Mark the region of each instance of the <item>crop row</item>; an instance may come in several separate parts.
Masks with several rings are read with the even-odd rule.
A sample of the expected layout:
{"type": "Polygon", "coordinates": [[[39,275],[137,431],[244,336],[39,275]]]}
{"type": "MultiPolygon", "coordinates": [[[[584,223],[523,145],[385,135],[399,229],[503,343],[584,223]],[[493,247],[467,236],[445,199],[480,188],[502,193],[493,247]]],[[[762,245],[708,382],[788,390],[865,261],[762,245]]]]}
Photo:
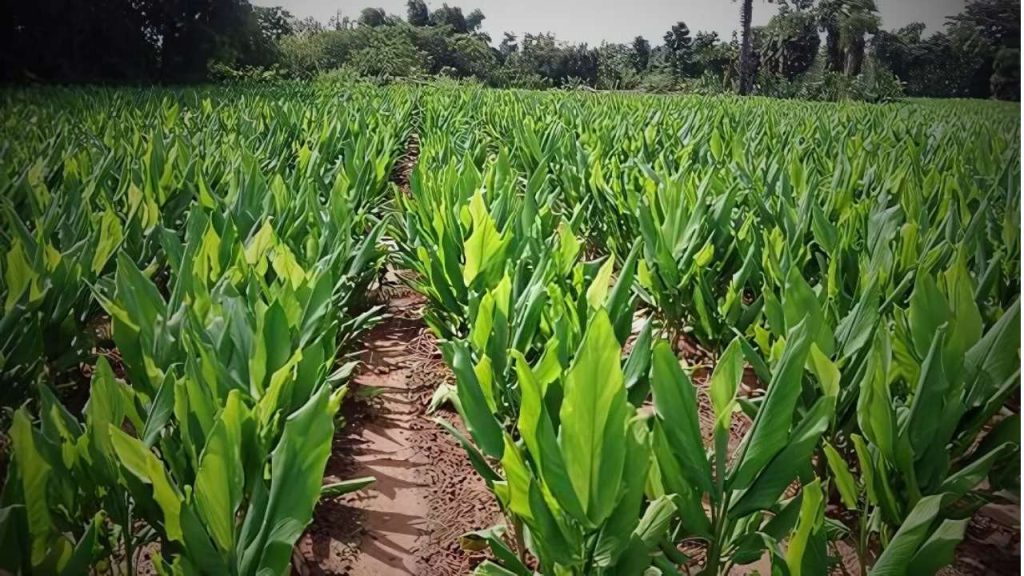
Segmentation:
{"type": "Polygon", "coordinates": [[[966,103],[899,107],[829,106],[758,101],[440,92],[423,96],[422,157],[397,231],[405,263],[418,273],[417,288],[430,300],[427,315],[458,381],[451,395],[473,437],[460,439],[509,520],[512,541],[500,538],[501,529],[483,533],[499,562],[480,566],[482,574],[530,574],[533,566],[552,574],[638,574],[651,567],[673,575],[695,558],[709,575],[766,558],[779,573],[825,573],[837,561],[839,541],[854,547],[864,574],[933,573],[949,562],[971,515],[985,503],[1017,499],[1020,416],[1004,407],[1019,388],[1019,130],[1004,110],[966,103]],[[681,366],[676,356],[694,344],[711,352],[713,366],[681,366]],[[754,374],[756,393],[745,391],[744,367],[754,374]],[[847,513],[824,515],[830,502],[847,513]],[[743,439],[729,441],[736,420],[743,439]]]}
{"type": "Polygon", "coordinates": [[[381,243],[390,172],[405,139],[412,100],[366,93],[339,95],[292,85],[255,94],[244,91],[178,92],[77,90],[13,93],[4,129],[22,135],[3,151],[4,265],[2,341],[3,404],[17,410],[8,414],[11,452],[0,515],[0,568],[9,573],[84,574],[92,572],[136,573],[145,550],[157,550],[148,562],[160,573],[207,574],[286,573],[294,544],[308,524],[319,496],[357,489],[365,479],[321,485],[347,378],[356,363],[346,360],[353,338],[380,315],[364,297],[386,259],[381,243]],[[88,390],[82,413],[64,406],[57,390],[88,390]],[[92,372],[90,383],[81,383],[83,367],[92,372]]]}
{"type": "Polygon", "coordinates": [[[2,94],[0,176],[3,317],[0,321],[0,395],[11,451],[0,509],[0,568],[15,573],[134,572],[139,551],[159,546],[154,568],[171,573],[282,573],[319,497],[357,488],[364,480],[321,486],[355,337],[380,315],[365,296],[387,261],[413,272],[410,282],[428,301],[423,314],[456,378],[435,396],[456,406],[470,435],[444,421],[498,501],[508,523],[478,532],[495,557],[477,568],[481,574],[676,574],[697,562],[708,575],[766,559],[778,573],[826,573],[844,545],[854,548],[864,574],[933,573],[949,562],[972,514],[987,503],[1018,499],[1019,428],[1020,157],[1015,110],[986,103],[915,103],[890,106],[392,87],[379,89],[285,84],[257,89],[110,90],[97,88],[14,91],[2,94]],[[387,183],[412,131],[418,135],[420,157],[406,191],[387,183]]]}

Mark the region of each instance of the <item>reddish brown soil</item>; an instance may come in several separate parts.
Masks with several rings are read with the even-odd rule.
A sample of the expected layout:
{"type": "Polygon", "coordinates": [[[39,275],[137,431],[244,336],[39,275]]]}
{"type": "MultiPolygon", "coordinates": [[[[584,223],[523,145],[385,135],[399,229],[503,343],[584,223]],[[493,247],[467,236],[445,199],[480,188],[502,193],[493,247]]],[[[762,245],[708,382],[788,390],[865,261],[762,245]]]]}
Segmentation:
{"type": "MultiPolygon", "coordinates": [[[[461,551],[458,538],[465,532],[487,528],[501,520],[493,499],[460,446],[424,412],[436,386],[452,378],[419,316],[423,301],[409,292],[391,289],[387,304],[388,318],[364,337],[363,366],[355,378],[345,408],[346,425],[337,435],[324,483],[372,474],[378,481],[361,492],[320,501],[313,522],[297,546],[302,558],[295,571],[310,574],[349,574],[355,576],[411,574],[430,576],[466,574],[482,559],[461,551]]],[[[462,426],[454,412],[443,411],[435,415],[462,426]]]]}

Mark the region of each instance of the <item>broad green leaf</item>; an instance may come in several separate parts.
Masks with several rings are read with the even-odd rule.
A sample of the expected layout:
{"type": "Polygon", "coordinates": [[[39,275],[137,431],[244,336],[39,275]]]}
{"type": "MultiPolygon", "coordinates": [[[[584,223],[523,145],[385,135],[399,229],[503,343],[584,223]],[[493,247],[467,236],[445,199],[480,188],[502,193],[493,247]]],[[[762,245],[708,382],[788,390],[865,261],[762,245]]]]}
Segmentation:
{"type": "Polygon", "coordinates": [[[481,191],[477,191],[470,201],[469,210],[472,220],[472,233],[465,242],[465,264],[463,268],[463,281],[467,286],[473,283],[480,274],[488,270],[491,262],[501,259],[508,239],[502,237],[488,211],[481,191]]]}
{"type": "Polygon", "coordinates": [[[655,412],[665,434],[666,439],[688,483],[704,492],[710,492],[712,488],[711,468],[706,456],[699,424],[695,388],[683,370],[670,345],[664,341],[660,341],[654,346],[651,383],[653,389],[655,412]]]}
{"type": "Polygon", "coordinates": [[[817,344],[812,344],[810,349],[809,358],[809,367],[811,371],[817,379],[825,396],[835,399],[838,397],[840,389],[840,381],[841,375],[836,365],[830,361],[828,357],[818,348],[817,344]]]}
{"type": "Polygon", "coordinates": [[[909,513],[888,545],[883,551],[870,571],[870,576],[902,576],[908,574],[911,563],[921,547],[930,536],[931,527],[940,511],[944,494],[937,494],[922,498],[909,513]]]}
{"type": "Polygon", "coordinates": [[[909,322],[913,346],[918,358],[923,360],[927,356],[934,337],[940,326],[944,324],[949,320],[950,314],[947,302],[939,290],[933,278],[928,273],[920,273],[917,277],[914,289],[910,299],[909,322]]]}
{"type": "Polygon", "coordinates": [[[516,372],[522,397],[518,422],[518,430],[547,487],[558,501],[560,506],[572,516],[582,521],[586,516],[569,477],[558,443],[556,432],[547,410],[543,395],[542,384],[536,377],[523,356],[518,352],[512,352],[516,362],[516,372]]]}
{"type": "Polygon", "coordinates": [[[961,520],[944,520],[927,539],[911,560],[907,570],[908,574],[931,576],[944,567],[953,564],[956,548],[963,539],[970,518],[961,520]]]}
{"type": "Polygon", "coordinates": [[[465,423],[474,439],[480,446],[484,453],[494,458],[500,458],[504,447],[501,428],[491,411],[472,365],[469,352],[463,342],[452,342],[448,347],[452,369],[456,377],[456,384],[465,423]]]}
{"type": "Polygon", "coordinates": [[[787,332],[792,331],[798,324],[802,324],[812,340],[826,356],[831,356],[834,350],[834,342],[832,329],[827,322],[819,300],[796,266],[791,266],[787,277],[783,302],[783,310],[785,318],[785,324],[787,332]]]}
{"type": "Polygon", "coordinates": [[[97,242],[91,266],[91,270],[93,274],[97,274],[101,272],[110,258],[121,242],[123,238],[123,231],[121,222],[116,213],[109,209],[100,216],[99,228],[97,236],[97,242]]]}
{"type": "Polygon", "coordinates": [[[279,442],[271,454],[271,478],[265,506],[257,506],[255,500],[250,505],[247,514],[260,516],[258,531],[251,537],[243,530],[239,545],[242,552],[238,560],[239,572],[244,574],[257,573],[280,574],[288,569],[293,546],[312,518],[313,509],[320,495],[321,481],[330,451],[335,428],[334,419],[344,393],[344,387],[333,393],[323,388],[287,419],[279,442]]]}
{"type": "Polygon", "coordinates": [[[15,412],[9,433],[14,454],[17,461],[31,543],[31,566],[39,566],[46,558],[55,536],[53,523],[49,511],[49,479],[53,469],[40,452],[40,448],[37,444],[38,440],[30,422],[27,409],[23,407],[15,412]]]}
{"type": "Polygon", "coordinates": [[[824,450],[828,465],[843,503],[848,509],[853,510],[857,509],[858,498],[856,481],[851,473],[845,460],[831,444],[824,442],[824,450]]]}
{"type": "Polygon", "coordinates": [[[729,512],[731,518],[740,518],[755,511],[770,509],[799,474],[810,466],[811,458],[823,432],[827,429],[833,413],[832,401],[823,397],[818,400],[795,428],[786,445],[758,474],[754,481],[738,500],[734,500],[729,512]]]}
{"type": "Polygon", "coordinates": [[[601,267],[587,290],[586,297],[590,308],[595,309],[603,307],[608,293],[614,268],[614,258],[609,257],[601,267]]]}
{"type": "Polygon", "coordinates": [[[234,389],[228,397],[227,402],[212,430],[200,457],[194,493],[198,514],[203,521],[217,546],[225,553],[230,553],[235,547],[235,518],[242,500],[245,481],[242,457],[242,433],[243,421],[249,417],[248,411],[242,403],[240,392],[234,389]]]}
{"type": "Polygon", "coordinates": [[[620,363],[620,347],[606,312],[602,309],[596,312],[575,358],[564,379],[564,397],[560,412],[559,444],[570,480],[591,525],[598,527],[611,512],[617,500],[625,459],[628,411],[623,375],[620,363]]]}
{"type": "Polygon", "coordinates": [[[110,423],[109,428],[112,445],[121,465],[143,484],[152,486],[152,497],[161,509],[163,526],[168,538],[183,543],[182,520],[182,497],[158,458],[140,441],[130,436],[110,423]]]}
{"type": "Polygon", "coordinates": [[[361,490],[373,484],[377,480],[373,475],[345,480],[325,485],[321,488],[320,495],[320,499],[340,496],[361,490]]]}
{"type": "Polygon", "coordinates": [[[709,387],[709,394],[715,414],[716,422],[721,428],[728,429],[730,425],[732,409],[736,391],[743,378],[743,353],[739,338],[735,338],[726,348],[719,358],[711,377],[709,387]]]}
{"type": "Polygon", "coordinates": [[[786,347],[769,384],[765,398],[756,416],[743,446],[742,453],[730,477],[730,487],[736,491],[750,486],[756,476],[787,443],[797,402],[802,388],[801,382],[811,340],[802,322],[791,330],[786,340],[786,347]]]}
{"type": "Polygon", "coordinates": [[[785,559],[791,575],[798,576],[805,574],[821,574],[827,572],[826,543],[823,530],[824,512],[824,495],[818,479],[804,487],[800,510],[799,520],[786,552],[785,559]]]}

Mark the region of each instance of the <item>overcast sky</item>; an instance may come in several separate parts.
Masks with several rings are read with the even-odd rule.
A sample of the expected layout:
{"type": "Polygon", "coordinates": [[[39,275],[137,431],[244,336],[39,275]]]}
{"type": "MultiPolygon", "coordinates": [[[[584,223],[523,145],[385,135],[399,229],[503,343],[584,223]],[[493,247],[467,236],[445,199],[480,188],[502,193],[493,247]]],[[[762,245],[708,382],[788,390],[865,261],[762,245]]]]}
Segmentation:
{"type": "MultiPolygon", "coordinates": [[[[739,3],[731,0],[638,0],[624,1],[602,0],[448,0],[449,5],[459,5],[466,14],[478,7],[486,16],[482,28],[497,44],[504,31],[511,31],[520,36],[524,33],[552,32],[560,40],[598,45],[602,40],[612,42],[629,42],[636,35],[643,35],[654,45],[660,44],[662,35],[676,21],[683,20],[692,31],[715,30],[725,40],[738,28],[739,3]]],[[[896,28],[918,20],[928,25],[926,33],[941,29],[946,17],[960,12],[967,0],[876,0],[886,29],[896,28]]],[[[280,5],[298,17],[314,16],[325,23],[337,10],[355,20],[365,6],[381,7],[387,12],[406,17],[406,0],[255,0],[255,4],[266,6],[280,5]]],[[[754,0],[754,25],[765,24],[778,7],[763,0],[754,0]]],[[[427,0],[432,10],[441,5],[441,0],[427,0]]]]}

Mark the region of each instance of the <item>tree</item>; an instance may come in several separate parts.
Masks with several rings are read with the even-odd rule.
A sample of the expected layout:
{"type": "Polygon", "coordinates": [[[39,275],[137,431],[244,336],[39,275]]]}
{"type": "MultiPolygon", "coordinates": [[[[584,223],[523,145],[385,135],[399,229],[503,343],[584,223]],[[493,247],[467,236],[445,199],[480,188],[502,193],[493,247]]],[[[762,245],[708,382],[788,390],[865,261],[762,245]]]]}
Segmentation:
{"type": "Polygon", "coordinates": [[[358,24],[362,26],[373,27],[378,27],[388,25],[388,19],[387,15],[382,8],[377,8],[367,7],[362,10],[358,19],[358,24]]]}
{"type": "Polygon", "coordinates": [[[845,54],[844,70],[847,76],[856,76],[860,74],[864,59],[866,43],[865,34],[876,34],[881,23],[874,0],[846,0],[847,9],[840,20],[840,45],[845,54]]]}
{"type": "Polygon", "coordinates": [[[759,60],[763,68],[770,73],[778,75],[790,80],[807,71],[812,65],[817,54],[820,43],[816,21],[813,15],[800,9],[792,10],[784,3],[778,14],[772,17],[768,24],[761,32],[762,39],[760,49],[759,60]]]}
{"type": "Polygon", "coordinates": [[[351,29],[353,26],[351,19],[347,16],[343,15],[342,11],[339,8],[335,13],[328,21],[328,28],[336,31],[351,29]]]}
{"type": "Polygon", "coordinates": [[[485,16],[480,9],[474,9],[465,19],[467,31],[472,32],[478,31],[485,17],[485,16]]]}
{"type": "Polygon", "coordinates": [[[599,62],[596,87],[600,89],[626,90],[636,88],[640,81],[640,71],[637,67],[637,55],[632,45],[603,43],[597,50],[599,62]]]}
{"type": "Polygon", "coordinates": [[[288,23],[292,31],[291,34],[298,35],[310,35],[322,32],[325,30],[324,25],[320,21],[313,17],[308,17],[301,19],[293,19],[288,23]]]}
{"type": "Polygon", "coordinates": [[[819,28],[826,36],[825,67],[827,71],[840,72],[843,68],[843,59],[840,44],[839,22],[841,15],[843,0],[820,0],[815,11],[819,28]]]}
{"type": "Polygon", "coordinates": [[[501,57],[503,61],[508,59],[513,54],[517,52],[519,48],[516,35],[510,32],[505,32],[498,49],[501,57]]]}
{"type": "Polygon", "coordinates": [[[973,0],[967,3],[963,12],[948,19],[947,27],[966,27],[976,30],[990,45],[1011,48],[1020,48],[1021,20],[1021,4],[1019,0],[973,0]]]}
{"type": "Polygon", "coordinates": [[[646,70],[650,61],[651,49],[650,43],[642,36],[636,36],[632,43],[632,57],[634,69],[638,72],[642,72],[646,70]]]}
{"type": "Polygon", "coordinates": [[[849,76],[857,76],[862,68],[866,45],[865,35],[877,33],[881,22],[874,0],[821,0],[815,10],[819,28],[826,33],[826,69],[835,72],[843,72],[849,76]]]}
{"type": "Polygon", "coordinates": [[[466,19],[460,7],[450,7],[445,3],[431,14],[430,19],[431,25],[438,26],[450,26],[453,32],[463,34],[469,32],[469,27],[466,19]]]}
{"type": "Polygon", "coordinates": [[[998,99],[1020,101],[1020,73],[1021,65],[1019,48],[1003,48],[996,54],[993,66],[994,70],[990,80],[990,89],[993,97],[998,99]]]}
{"type": "Polygon", "coordinates": [[[895,31],[887,31],[881,30],[874,35],[871,44],[871,50],[877,61],[892,72],[903,81],[909,80],[912,74],[913,69],[920,66],[922,35],[926,25],[919,22],[910,24],[895,31]]]}
{"type": "Polygon", "coordinates": [[[665,45],[669,55],[669,60],[675,75],[680,78],[694,76],[694,65],[692,41],[688,28],[684,22],[677,22],[664,36],[665,45]]]}
{"type": "Polygon", "coordinates": [[[423,0],[408,0],[407,5],[407,21],[411,26],[418,27],[423,27],[430,24],[430,15],[429,10],[426,4],[423,0]]]}
{"type": "Polygon", "coordinates": [[[729,44],[720,41],[717,32],[711,31],[700,31],[695,35],[693,43],[694,67],[697,74],[709,74],[721,80],[729,73],[735,58],[729,44]]]}
{"type": "Polygon", "coordinates": [[[407,34],[396,33],[390,28],[373,27],[362,30],[358,29],[349,33],[366,33],[365,46],[352,52],[349,61],[352,67],[361,75],[388,78],[417,76],[423,72],[421,65],[423,58],[414,45],[407,34]]]}
{"type": "Polygon", "coordinates": [[[752,89],[751,51],[751,31],[752,9],[752,0],[740,0],[741,4],[740,22],[741,28],[741,40],[739,58],[739,94],[746,95],[750,93],[752,89]]]}
{"type": "Polygon", "coordinates": [[[286,10],[280,7],[266,7],[254,6],[253,11],[261,31],[267,37],[276,41],[287,35],[292,34],[294,30],[292,23],[294,19],[292,15],[286,10]]]}

